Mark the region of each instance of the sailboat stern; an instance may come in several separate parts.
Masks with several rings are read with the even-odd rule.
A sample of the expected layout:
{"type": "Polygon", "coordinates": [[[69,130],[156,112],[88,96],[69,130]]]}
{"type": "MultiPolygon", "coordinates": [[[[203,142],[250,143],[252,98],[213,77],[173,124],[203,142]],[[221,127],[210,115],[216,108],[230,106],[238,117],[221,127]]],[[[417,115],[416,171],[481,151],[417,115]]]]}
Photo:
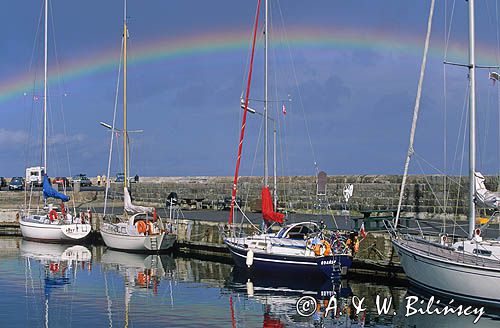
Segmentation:
{"type": "Polygon", "coordinates": [[[178,237],[174,234],[160,233],[162,234],[151,235],[147,236],[144,240],[144,246],[146,250],[151,251],[155,251],[166,250],[172,248],[177,238],[178,237]]]}
{"type": "Polygon", "coordinates": [[[275,273],[279,272],[283,273],[299,275],[308,274],[317,274],[326,278],[339,277],[346,274],[352,263],[352,257],[348,255],[323,256],[319,257],[313,255],[307,256],[295,256],[287,254],[268,253],[257,249],[252,249],[251,255],[253,260],[247,261],[250,253],[250,249],[238,243],[238,241],[231,238],[227,238],[223,241],[229,249],[236,266],[251,271],[261,271],[275,273]]]}
{"type": "Polygon", "coordinates": [[[352,256],[345,254],[339,255],[334,255],[318,257],[317,260],[317,264],[321,271],[326,277],[331,278],[338,278],[341,276],[345,276],[352,265],[352,256]]]}
{"type": "Polygon", "coordinates": [[[80,240],[84,239],[90,234],[91,230],[91,225],[89,224],[66,224],[68,225],[64,225],[61,229],[62,234],[64,235],[65,239],[72,240],[80,240]]]}

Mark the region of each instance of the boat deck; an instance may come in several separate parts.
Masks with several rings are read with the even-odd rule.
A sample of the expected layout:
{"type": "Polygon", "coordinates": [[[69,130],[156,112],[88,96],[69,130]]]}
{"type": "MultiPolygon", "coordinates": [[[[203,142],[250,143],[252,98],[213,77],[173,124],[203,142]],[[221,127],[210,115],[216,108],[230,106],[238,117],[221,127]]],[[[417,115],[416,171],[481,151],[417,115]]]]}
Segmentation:
{"type": "Polygon", "coordinates": [[[424,255],[440,258],[446,260],[471,265],[491,268],[500,269],[500,259],[494,257],[490,258],[487,258],[464,252],[455,251],[454,249],[427,241],[418,239],[408,239],[407,238],[398,240],[398,242],[409,248],[410,248],[424,255]]]}

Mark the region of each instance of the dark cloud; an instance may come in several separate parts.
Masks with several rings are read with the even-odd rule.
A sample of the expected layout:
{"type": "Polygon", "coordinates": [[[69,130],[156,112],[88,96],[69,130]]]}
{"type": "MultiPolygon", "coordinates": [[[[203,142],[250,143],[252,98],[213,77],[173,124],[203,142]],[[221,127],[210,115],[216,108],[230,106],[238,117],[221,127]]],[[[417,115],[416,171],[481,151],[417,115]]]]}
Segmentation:
{"type": "MultiPolygon", "coordinates": [[[[425,2],[387,1],[383,3],[365,0],[340,3],[329,0],[306,1],[290,0],[285,2],[272,2],[272,28],[270,68],[270,97],[275,100],[291,97],[293,101],[287,106],[286,131],[281,131],[286,149],[283,160],[287,174],[312,174],[314,161],[331,174],[352,173],[400,173],[405,154],[414,103],[429,4],[425,2]],[[345,43],[345,50],[340,45],[309,47],[303,45],[287,47],[284,36],[296,29],[355,33],[357,44],[345,43]],[[408,49],[390,46],[393,39],[403,40],[408,49]]],[[[134,62],[137,46],[168,38],[181,40],[194,36],[244,30],[250,35],[256,3],[249,1],[152,0],[148,1],[129,1],[130,31],[128,85],[128,119],[130,129],[144,129],[144,133],[133,137],[132,168],[142,175],[229,175],[233,173],[241,119],[239,99],[246,84],[247,50],[225,50],[206,53],[194,51],[178,57],[139,63],[134,62]]],[[[117,70],[112,69],[73,79],[51,84],[52,125],[61,142],[51,146],[55,155],[53,167],[66,174],[66,142],[72,172],[101,173],[106,170],[110,133],[98,125],[99,121],[111,122],[114,107],[117,70]],[[61,136],[61,125],[67,127],[65,137],[61,136]],[[61,102],[64,106],[64,118],[59,108],[61,102]]],[[[122,31],[122,2],[92,0],[81,2],[53,0],[50,45],[49,73],[55,77],[58,63],[74,63],[80,58],[92,58],[112,48],[118,53],[122,31]]],[[[0,11],[0,28],[6,32],[0,43],[0,86],[16,77],[27,74],[34,44],[33,72],[41,76],[41,39],[35,41],[41,5],[30,0],[10,1],[8,10],[0,11]]],[[[39,162],[40,106],[28,106],[26,98],[19,97],[0,104],[0,148],[12,161],[2,163],[0,174],[20,174],[29,163],[39,162]]],[[[443,6],[436,6],[433,43],[434,54],[429,59],[416,144],[422,156],[438,164],[442,162],[442,148],[436,146],[443,138],[444,114],[442,56],[434,53],[442,53],[443,6]]],[[[489,83],[483,73],[478,73],[479,120],[482,163],[489,169],[496,167],[498,142],[483,142],[495,133],[496,114],[486,115],[487,111],[496,109],[496,92],[488,91],[489,83]]],[[[463,140],[459,132],[467,78],[462,68],[448,68],[448,136],[450,149],[463,140]]],[[[242,173],[260,174],[262,167],[262,140],[259,136],[262,119],[249,115],[242,173]]],[[[256,99],[263,99],[262,48],[260,44],[256,54],[251,96],[256,99]]],[[[466,36],[466,6],[457,4],[451,42],[462,42],[466,36]]],[[[482,46],[495,39],[494,31],[488,34],[489,20],[478,20],[479,40],[482,46]]],[[[119,141],[115,147],[113,172],[121,171],[120,159],[121,147],[119,141]]],[[[119,88],[117,126],[122,126],[122,96],[119,88]]],[[[273,116],[283,122],[279,104],[271,107],[273,116]]],[[[213,39],[214,49],[225,42],[225,38],[213,39]]],[[[452,53],[459,61],[467,57],[452,53]]]]}

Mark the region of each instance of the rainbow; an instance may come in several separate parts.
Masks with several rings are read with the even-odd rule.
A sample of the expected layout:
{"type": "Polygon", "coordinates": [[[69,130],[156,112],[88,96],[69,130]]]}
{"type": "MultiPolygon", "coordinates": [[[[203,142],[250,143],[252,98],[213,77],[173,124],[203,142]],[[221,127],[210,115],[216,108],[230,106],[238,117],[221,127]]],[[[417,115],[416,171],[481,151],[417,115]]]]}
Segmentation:
{"type": "MultiPolygon", "coordinates": [[[[321,49],[347,50],[364,49],[380,50],[380,51],[421,56],[423,47],[423,36],[408,35],[393,33],[385,31],[373,31],[366,33],[362,31],[350,29],[332,29],[304,27],[297,27],[287,31],[286,39],[288,44],[294,49],[304,49],[314,51],[321,49]]],[[[154,39],[135,46],[129,59],[130,64],[139,64],[189,56],[202,56],[217,53],[225,53],[248,50],[250,40],[248,31],[221,32],[217,31],[201,35],[154,39]]],[[[55,80],[60,77],[67,81],[76,79],[105,71],[116,70],[119,59],[119,49],[109,49],[91,56],[78,58],[59,67],[59,75],[51,80],[55,80]]],[[[33,87],[33,74],[25,74],[0,80],[0,103],[21,96],[33,87]]],[[[493,47],[478,45],[478,52],[477,57],[489,64],[496,64],[498,60],[498,55],[493,47]]],[[[449,47],[448,58],[467,58],[466,44],[454,44],[449,47]]],[[[443,47],[432,47],[431,52],[432,56],[443,58],[443,47]]]]}

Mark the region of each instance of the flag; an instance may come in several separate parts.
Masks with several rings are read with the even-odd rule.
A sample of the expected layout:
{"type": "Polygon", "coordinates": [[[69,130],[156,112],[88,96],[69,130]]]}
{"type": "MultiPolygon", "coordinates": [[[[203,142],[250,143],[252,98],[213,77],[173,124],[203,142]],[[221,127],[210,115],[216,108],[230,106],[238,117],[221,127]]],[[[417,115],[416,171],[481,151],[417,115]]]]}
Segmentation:
{"type": "Polygon", "coordinates": [[[287,113],[286,108],[284,103],[282,106],[282,111],[285,116],[287,113]]]}
{"type": "Polygon", "coordinates": [[[367,234],[365,230],[364,223],[364,221],[361,226],[359,231],[359,235],[364,239],[365,238],[367,234]]]}

